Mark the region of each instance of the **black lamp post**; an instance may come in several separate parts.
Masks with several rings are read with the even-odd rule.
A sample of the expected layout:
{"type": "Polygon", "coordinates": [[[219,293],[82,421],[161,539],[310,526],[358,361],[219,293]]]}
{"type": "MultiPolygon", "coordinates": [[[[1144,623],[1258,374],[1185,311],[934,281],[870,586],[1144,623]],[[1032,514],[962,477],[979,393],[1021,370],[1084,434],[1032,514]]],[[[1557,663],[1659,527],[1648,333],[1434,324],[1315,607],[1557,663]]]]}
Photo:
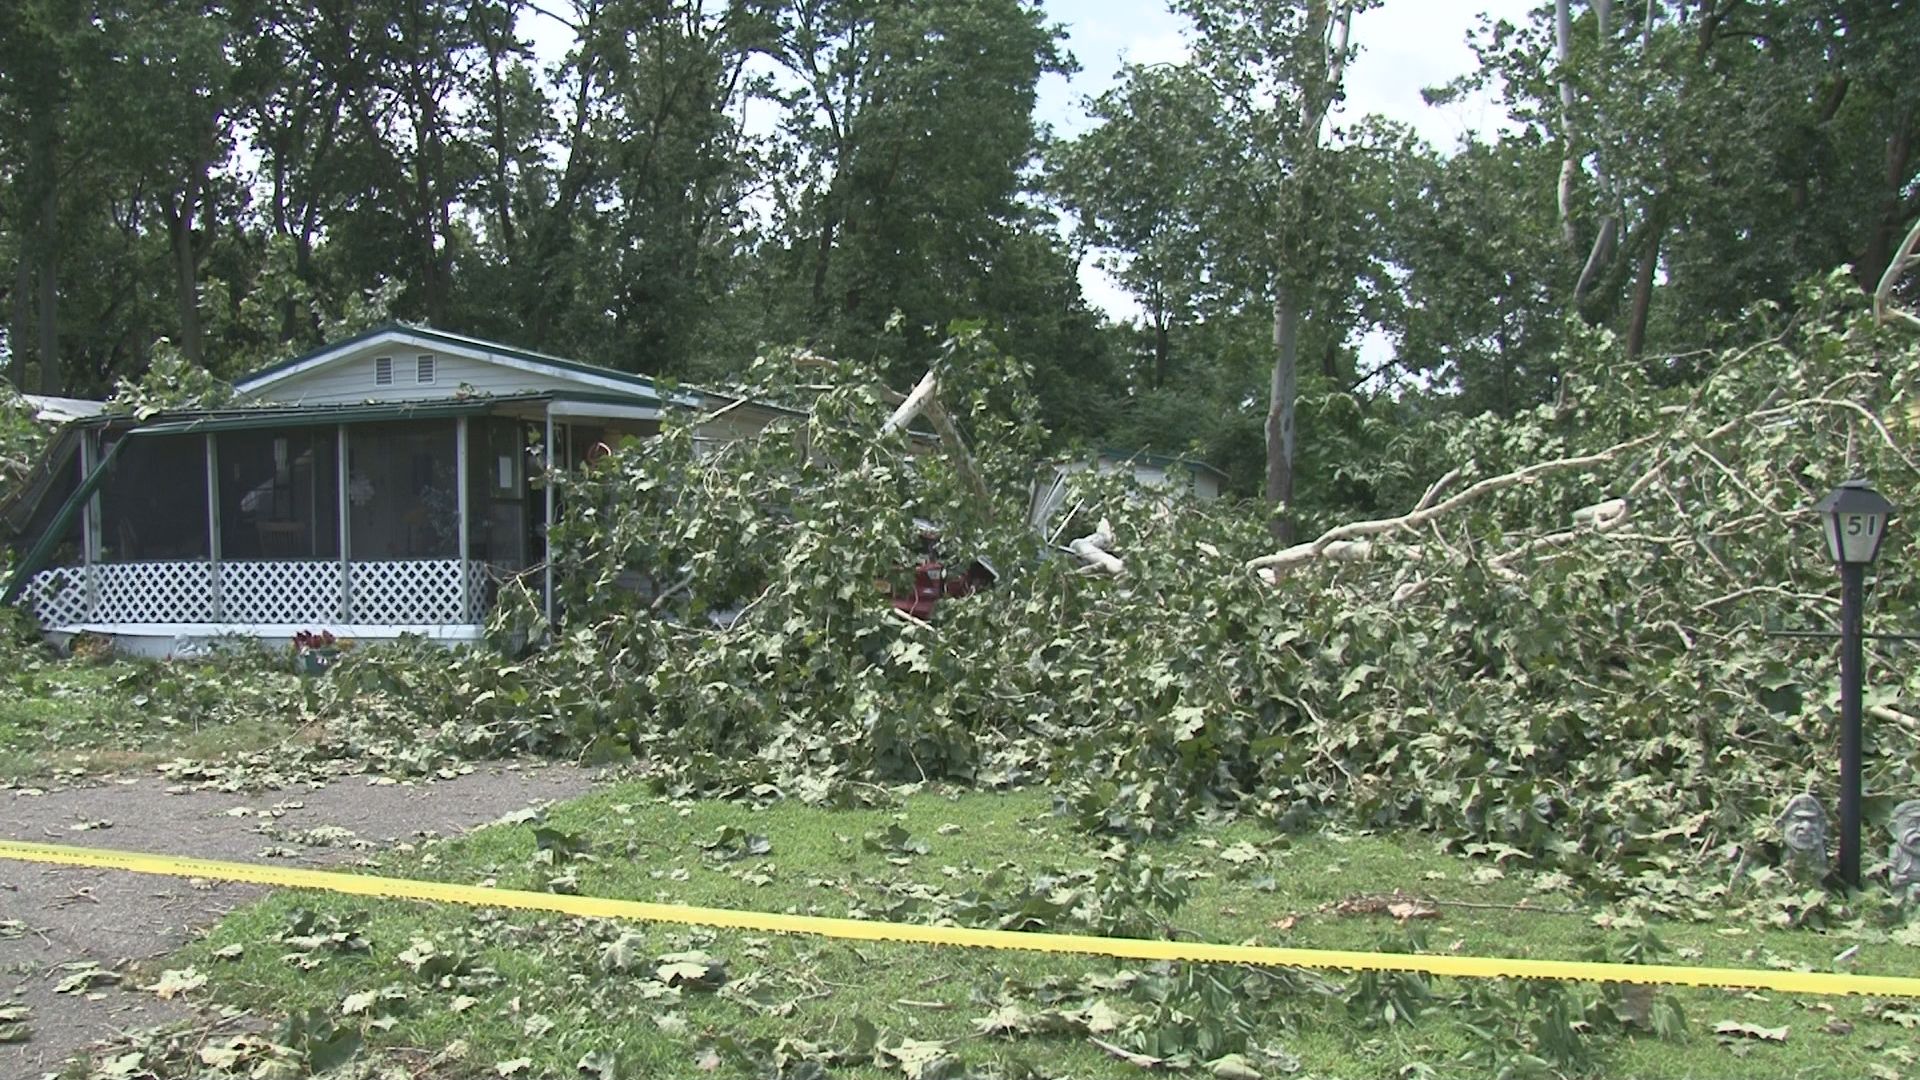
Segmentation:
{"type": "Polygon", "coordinates": [[[1822,516],[1829,552],[1840,571],[1843,585],[1840,637],[1842,752],[1840,797],[1839,875],[1849,887],[1859,887],[1861,852],[1863,629],[1864,572],[1878,555],[1893,506],[1861,478],[1844,482],[1814,507],[1822,516]]]}

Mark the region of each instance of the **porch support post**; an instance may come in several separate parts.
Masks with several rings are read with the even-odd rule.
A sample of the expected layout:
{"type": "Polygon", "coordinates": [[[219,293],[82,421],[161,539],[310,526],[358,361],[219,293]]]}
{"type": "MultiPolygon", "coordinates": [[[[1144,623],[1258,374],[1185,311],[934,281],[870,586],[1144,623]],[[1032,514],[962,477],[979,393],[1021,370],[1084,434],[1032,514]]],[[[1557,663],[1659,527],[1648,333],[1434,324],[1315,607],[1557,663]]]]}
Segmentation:
{"type": "Polygon", "coordinates": [[[339,579],[339,602],[338,617],[343,625],[352,623],[349,563],[350,514],[350,483],[348,434],[346,424],[337,425],[337,459],[336,463],[339,579]]]}
{"type": "MultiPolygon", "coordinates": [[[[97,604],[97,587],[92,567],[101,560],[101,530],[100,501],[96,489],[81,506],[82,535],[81,552],[83,567],[82,587],[86,598],[85,607],[90,617],[97,604]]],[[[84,486],[98,466],[98,444],[96,430],[83,430],[80,439],[80,482],[84,486]]]]}
{"type": "Polygon", "coordinates": [[[223,621],[220,561],[219,495],[216,435],[210,432],[205,435],[205,453],[210,605],[211,622],[223,621]]]}
{"type": "Polygon", "coordinates": [[[545,512],[543,589],[544,595],[544,616],[551,633],[554,620],[554,583],[552,530],[555,520],[556,497],[554,479],[556,468],[555,445],[555,425],[551,409],[552,405],[548,401],[545,411],[545,429],[543,445],[543,457],[547,467],[547,475],[543,480],[545,512]]]}
{"type": "Polygon", "coordinates": [[[469,451],[470,417],[463,415],[456,420],[456,498],[458,558],[457,566],[459,613],[461,622],[474,619],[469,574],[469,479],[470,455],[469,451]]]}
{"type": "MultiPolygon", "coordinates": [[[[96,493],[89,497],[81,507],[82,525],[82,564],[89,566],[99,560],[98,530],[99,526],[98,497],[96,493]]],[[[95,433],[91,431],[82,431],[79,450],[80,480],[83,484],[98,464],[95,433]]]]}

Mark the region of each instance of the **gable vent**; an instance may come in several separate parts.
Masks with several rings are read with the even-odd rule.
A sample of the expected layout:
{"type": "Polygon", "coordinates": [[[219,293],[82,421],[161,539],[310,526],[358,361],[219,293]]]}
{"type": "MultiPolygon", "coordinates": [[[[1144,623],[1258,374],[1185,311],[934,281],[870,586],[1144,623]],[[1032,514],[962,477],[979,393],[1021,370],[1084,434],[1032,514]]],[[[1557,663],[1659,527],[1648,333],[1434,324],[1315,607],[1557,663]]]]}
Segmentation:
{"type": "Polygon", "coordinates": [[[435,358],[431,355],[419,355],[416,362],[416,383],[421,384],[430,384],[434,382],[435,374],[435,358]]]}
{"type": "Polygon", "coordinates": [[[375,376],[374,381],[377,386],[387,386],[393,384],[393,363],[391,357],[377,357],[375,361],[374,372],[375,376]]]}

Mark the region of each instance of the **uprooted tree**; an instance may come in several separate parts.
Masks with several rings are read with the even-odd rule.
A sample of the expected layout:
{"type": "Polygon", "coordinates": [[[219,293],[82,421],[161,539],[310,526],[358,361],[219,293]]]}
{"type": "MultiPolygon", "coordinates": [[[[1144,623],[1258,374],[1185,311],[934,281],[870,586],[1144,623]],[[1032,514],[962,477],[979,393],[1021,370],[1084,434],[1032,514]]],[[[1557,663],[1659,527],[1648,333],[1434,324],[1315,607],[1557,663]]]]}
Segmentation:
{"type": "MultiPolygon", "coordinates": [[[[1398,517],[1334,525],[1313,541],[1276,553],[1258,516],[1234,505],[1185,503],[1115,476],[1082,475],[1054,536],[1103,532],[1125,575],[1097,574],[1023,525],[1033,447],[1017,366],[970,339],[955,341],[937,367],[942,399],[972,440],[972,468],[1003,505],[989,514],[948,444],[919,450],[883,422],[897,404],[861,369],[768,359],[759,391],[812,402],[804,417],[708,453],[684,423],[560,481],[569,516],[553,535],[565,619],[550,647],[507,662],[477,652],[408,678],[406,694],[498,745],[630,746],[687,790],[759,785],[819,798],[864,781],[945,778],[983,783],[1048,782],[1088,829],[1154,833],[1220,807],[1299,827],[1323,820],[1426,828],[1476,850],[1510,852],[1555,866],[1603,891],[1648,894],[1705,854],[1751,844],[1786,795],[1830,789],[1834,669],[1826,648],[1768,637],[1769,627],[1825,628],[1836,605],[1810,505],[1838,481],[1861,472],[1901,505],[1918,497],[1920,338],[1902,325],[1876,326],[1859,294],[1837,282],[1808,290],[1804,315],[1720,356],[1696,384],[1659,389],[1600,336],[1566,358],[1573,382],[1564,404],[1509,420],[1444,418],[1407,428],[1385,455],[1436,464],[1398,517]],[[939,522],[951,548],[992,557],[1005,573],[999,590],[943,605],[933,626],[893,617],[882,583],[902,579],[915,517],[939,522]]],[[[1881,644],[1871,651],[1869,791],[1914,789],[1920,686],[1881,644]]],[[[1903,628],[1920,598],[1920,580],[1897,542],[1881,560],[1872,593],[1873,621],[1903,628]]],[[[532,603],[506,603],[501,632],[518,640],[544,632],[532,603]]],[[[381,682],[376,654],[344,665],[340,693],[381,682]]]]}

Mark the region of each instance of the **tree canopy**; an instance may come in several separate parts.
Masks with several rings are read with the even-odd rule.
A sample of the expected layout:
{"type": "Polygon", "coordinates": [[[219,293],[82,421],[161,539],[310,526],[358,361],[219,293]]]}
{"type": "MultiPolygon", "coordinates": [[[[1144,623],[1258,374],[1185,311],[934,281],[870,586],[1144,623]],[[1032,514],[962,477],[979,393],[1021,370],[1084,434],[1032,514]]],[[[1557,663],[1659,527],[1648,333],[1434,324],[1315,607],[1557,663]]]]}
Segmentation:
{"type": "Polygon", "coordinates": [[[0,15],[0,310],[9,379],[18,389],[100,395],[172,354],[227,377],[376,316],[415,320],[645,373],[731,383],[767,348],[798,343],[910,382],[962,322],[1026,362],[1050,442],[1192,452],[1228,471],[1233,492],[1268,495],[1279,532],[1378,506],[1379,427],[1443,414],[1513,416],[1566,396],[1570,341],[1592,328],[1613,333],[1656,385],[1697,383],[1743,313],[1758,302],[1792,314],[1799,284],[1844,265],[1870,290],[1920,213],[1920,93],[1905,67],[1920,37],[1915,4],[1880,0],[1553,0],[1519,23],[1487,20],[1470,36],[1478,65],[1429,95],[1493,94],[1506,121],[1481,139],[1439,148],[1348,105],[1344,87],[1377,3],[1348,0],[1175,0],[1189,45],[1181,62],[1125,68],[1075,138],[1055,138],[1035,109],[1041,79],[1075,71],[1064,28],[1033,0],[821,0],[287,3],[282,0],[18,0],[0,15]],[[1138,323],[1105,320],[1080,291],[1081,261],[1098,260],[1139,304],[1138,323]]]}

